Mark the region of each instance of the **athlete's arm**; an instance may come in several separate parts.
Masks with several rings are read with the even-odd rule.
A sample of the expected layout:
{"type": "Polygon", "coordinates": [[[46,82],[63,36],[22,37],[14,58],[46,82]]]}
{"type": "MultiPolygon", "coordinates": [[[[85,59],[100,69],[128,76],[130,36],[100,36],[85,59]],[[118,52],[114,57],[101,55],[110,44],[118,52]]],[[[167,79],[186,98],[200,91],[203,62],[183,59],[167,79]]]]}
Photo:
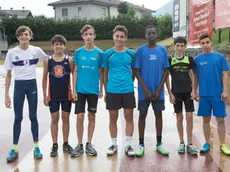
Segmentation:
{"type": "Polygon", "coordinates": [[[5,105],[7,108],[11,108],[11,100],[9,95],[9,91],[11,82],[12,74],[12,70],[7,70],[5,82],[5,105]]]}
{"type": "Polygon", "coordinates": [[[74,84],[76,84],[76,80],[75,82],[74,77],[75,79],[74,74],[75,67],[74,62],[74,58],[71,56],[69,59],[70,70],[72,75],[72,86],[73,90],[72,95],[73,100],[76,101],[77,99],[77,97],[76,92],[74,88],[75,88],[74,84]]]}
{"type": "Polygon", "coordinates": [[[171,93],[170,83],[169,79],[169,75],[166,81],[166,87],[169,94],[171,93]]]}
{"type": "Polygon", "coordinates": [[[166,80],[166,86],[168,91],[169,97],[170,102],[173,104],[175,104],[175,98],[171,90],[170,86],[169,75],[168,76],[166,80]]]}
{"type": "Polygon", "coordinates": [[[99,98],[102,98],[103,96],[103,89],[104,79],[104,75],[103,77],[104,73],[103,75],[104,69],[102,68],[100,68],[100,89],[99,98]]]}
{"type": "Polygon", "coordinates": [[[144,91],[145,97],[146,95],[147,100],[152,100],[152,94],[146,86],[142,78],[140,73],[140,69],[138,67],[136,70],[136,77],[138,80],[138,81],[143,89],[144,91]]]}
{"type": "Polygon", "coordinates": [[[74,67],[74,62],[73,57],[70,57],[69,59],[70,71],[73,75],[74,67]]]}
{"type": "Polygon", "coordinates": [[[154,94],[154,96],[153,94],[154,99],[159,99],[160,95],[161,92],[164,86],[164,84],[167,78],[168,78],[169,70],[168,68],[164,68],[163,76],[162,77],[161,82],[157,90],[154,94]]]}
{"type": "Polygon", "coordinates": [[[161,91],[164,86],[164,84],[167,78],[168,78],[169,72],[168,68],[165,68],[163,74],[163,76],[161,80],[160,87],[159,85],[158,90],[160,90],[161,91]]]}
{"type": "Polygon", "coordinates": [[[72,81],[73,89],[73,98],[76,102],[77,100],[78,97],[77,96],[77,91],[76,93],[77,88],[77,84],[78,70],[78,65],[76,65],[74,66],[73,75],[73,83],[72,81]]]}
{"type": "Polygon", "coordinates": [[[195,76],[193,70],[194,69],[190,69],[189,71],[189,75],[192,83],[192,90],[191,97],[194,101],[195,97],[195,89],[194,91],[195,85],[195,76]]]}
{"type": "Polygon", "coordinates": [[[108,68],[104,68],[103,71],[104,69],[104,78],[103,76],[104,82],[104,87],[106,93],[106,91],[108,80],[108,68]]]}
{"type": "Polygon", "coordinates": [[[223,92],[221,96],[222,100],[223,101],[227,101],[228,99],[228,71],[223,71],[222,74],[222,78],[223,92]]]}
{"type": "Polygon", "coordinates": [[[43,61],[43,75],[42,82],[43,92],[43,96],[44,100],[43,100],[45,105],[48,106],[48,102],[47,91],[47,83],[48,69],[48,59],[47,59],[43,61]]]}
{"type": "Polygon", "coordinates": [[[132,78],[134,82],[136,75],[136,69],[132,68],[131,72],[132,70],[132,78]]]}
{"type": "Polygon", "coordinates": [[[198,83],[199,85],[198,79],[198,75],[196,74],[194,74],[194,88],[195,100],[198,101],[199,101],[199,96],[197,92],[198,90],[198,83]]]}

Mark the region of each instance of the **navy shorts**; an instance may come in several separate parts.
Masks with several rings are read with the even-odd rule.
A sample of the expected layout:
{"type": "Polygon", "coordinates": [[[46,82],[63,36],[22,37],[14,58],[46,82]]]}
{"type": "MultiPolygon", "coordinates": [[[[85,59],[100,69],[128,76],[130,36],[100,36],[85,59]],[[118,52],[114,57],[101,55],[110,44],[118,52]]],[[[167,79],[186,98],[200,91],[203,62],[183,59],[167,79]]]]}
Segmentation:
{"type": "Polygon", "coordinates": [[[165,107],[165,103],[164,100],[155,100],[151,101],[145,100],[139,100],[138,103],[138,110],[141,112],[148,112],[148,110],[150,103],[151,103],[153,111],[156,112],[160,112],[164,111],[165,107]]]}
{"type": "Polygon", "coordinates": [[[61,104],[61,107],[62,111],[67,112],[71,112],[71,110],[72,102],[68,100],[61,101],[57,101],[51,100],[49,103],[50,113],[53,113],[59,111],[60,106],[61,104]]]}
{"type": "Polygon", "coordinates": [[[213,113],[214,116],[218,118],[222,118],[226,117],[226,107],[225,102],[222,101],[220,96],[205,97],[201,96],[200,96],[198,112],[198,116],[208,117],[209,116],[213,113]]]}

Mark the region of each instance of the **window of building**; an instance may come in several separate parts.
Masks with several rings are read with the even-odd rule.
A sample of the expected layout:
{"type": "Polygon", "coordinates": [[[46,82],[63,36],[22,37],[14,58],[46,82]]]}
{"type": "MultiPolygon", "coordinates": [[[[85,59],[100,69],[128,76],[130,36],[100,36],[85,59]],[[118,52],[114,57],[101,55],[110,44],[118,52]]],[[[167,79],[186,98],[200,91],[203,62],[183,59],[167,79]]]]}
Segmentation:
{"type": "Polygon", "coordinates": [[[106,16],[106,8],[102,8],[102,16],[106,16]]]}
{"type": "Polygon", "coordinates": [[[63,17],[67,17],[68,15],[68,9],[67,8],[63,8],[62,11],[62,15],[63,17]]]}
{"type": "Polygon", "coordinates": [[[78,16],[82,16],[82,7],[78,7],[78,16]]]}

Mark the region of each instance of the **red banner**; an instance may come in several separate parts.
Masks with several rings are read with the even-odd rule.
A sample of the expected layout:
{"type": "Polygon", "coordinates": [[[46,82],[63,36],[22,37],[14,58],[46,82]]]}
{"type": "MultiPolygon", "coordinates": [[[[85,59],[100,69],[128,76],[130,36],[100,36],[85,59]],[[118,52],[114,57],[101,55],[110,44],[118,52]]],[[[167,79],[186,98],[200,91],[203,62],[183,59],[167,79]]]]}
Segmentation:
{"type": "Polygon", "coordinates": [[[223,28],[230,27],[230,0],[216,0],[216,4],[215,19],[215,28],[220,29],[218,28],[223,28]]]}
{"type": "Polygon", "coordinates": [[[213,9],[213,0],[190,0],[189,21],[189,35],[188,39],[189,45],[193,45],[191,46],[198,45],[199,43],[199,38],[203,33],[207,33],[211,36],[212,36],[213,24],[213,16],[214,18],[213,9]]]}

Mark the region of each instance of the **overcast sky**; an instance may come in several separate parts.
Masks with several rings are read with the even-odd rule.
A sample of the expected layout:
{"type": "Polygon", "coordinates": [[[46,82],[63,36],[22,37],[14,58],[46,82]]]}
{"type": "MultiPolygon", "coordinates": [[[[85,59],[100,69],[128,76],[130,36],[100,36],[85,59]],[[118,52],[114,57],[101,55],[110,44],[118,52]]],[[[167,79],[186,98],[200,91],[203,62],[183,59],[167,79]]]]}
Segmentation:
{"type": "MultiPolygon", "coordinates": [[[[53,17],[54,16],[54,12],[52,8],[52,7],[46,5],[49,3],[54,2],[59,0],[41,0],[34,2],[36,1],[30,0],[1,0],[0,7],[1,5],[1,9],[10,9],[11,7],[14,9],[22,9],[22,7],[25,7],[25,9],[31,10],[32,14],[35,15],[42,15],[42,14],[49,17],[53,17]]],[[[164,5],[165,4],[171,0],[125,0],[127,1],[135,4],[140,5],[144,4],[144,6],[150,9],[155,10],[164,5]]]]}

